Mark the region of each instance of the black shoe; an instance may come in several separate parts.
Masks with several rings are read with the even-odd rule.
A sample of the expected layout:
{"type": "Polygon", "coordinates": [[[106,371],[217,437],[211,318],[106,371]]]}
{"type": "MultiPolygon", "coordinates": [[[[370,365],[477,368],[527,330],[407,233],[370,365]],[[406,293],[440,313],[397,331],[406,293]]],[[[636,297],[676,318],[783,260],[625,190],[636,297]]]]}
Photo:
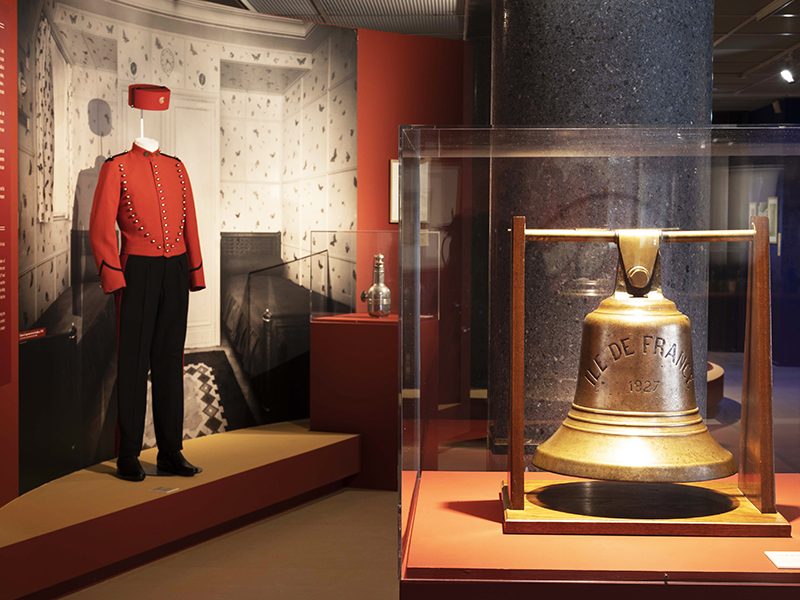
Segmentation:
{"type": "Polygon", "coordinates": [[[119,478],[130,481],[143,481],[146,474],[137,457],[119,457],[117,460],[117,469],[116,474],[119,478]]]}
{"type": "Polygon", "coordinates": [[[202,469],[193,465],[186,460],[180,451],[168,452],[163,452],[159,451],[157,457],[157,467],[159,474],[169,474],[190,477],[203,471],[202,469]]]}

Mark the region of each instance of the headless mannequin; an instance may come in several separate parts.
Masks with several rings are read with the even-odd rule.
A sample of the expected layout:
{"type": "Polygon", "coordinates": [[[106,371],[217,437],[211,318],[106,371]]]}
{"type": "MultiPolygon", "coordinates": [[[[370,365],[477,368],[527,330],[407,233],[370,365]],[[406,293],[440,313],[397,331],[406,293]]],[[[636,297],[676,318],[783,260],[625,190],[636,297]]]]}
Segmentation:
{"type": "MultiPolygon", "coordinates": [[[[195,467],[184,458],[180,450],[169,450],[162,453],[161,441],[159,441],[159,452],[157,456],[157,473],[162,474],[192,476],[202,471],[199,467],[195,467]]],[[[145,477],[145,472],[138,460],[138,451],[135,456],[129,455],[119,455],[117,462],[117,477],[131,481],[142,481],[145,477]]],[[[149,153],[154,153],[159,150],[159,140],[144,136],[144,114],[142,110],[140,118],[140,135],[134,139],[134,145],[149,153]]],[[[179,433],[182,429],[183,401],[182,394],[176,419],[180,422],[179,433]]],[[[125,309],[124,300],[121,300],[118,315],[118,321],[124,319],[121,312],[125,309]]],[[[186,211],[186,196],[184,192],[183,210],[186,211]]],[[[118,337],[123,329],[122,325],[118,325],[118,337]]],[[[180,342],[182,346],[185,337],[185,328],[180,342]]],[[[172,420],[172,416],[166,417],[162,414],[162,419],[166,418],[168,422],[172,420]]],[[[178,366],[181,380],[182,378],[182,366],[178,366]]],[[[188,302],[188,289],[185,289],[186,298],[188,302]]],[[[131,287],[127,287],[127,294],[131,293],[131,287]]],[[[154,411],[156,401],[154,388],[154,411]]],[[[160,425],[156,421],[156,429],[160,425]]],[[[164,198],[161,198],[163,208],[164,198]]],[[[180,434],[177,442],[180,444],[180,434]]],[[[179,168],[178,173],[182,173],[179,168]]],[[[160,402],[165,402],[164,398],[160,402]]],[[[118,341],[118,345],[122,343],[118,341]]]]}

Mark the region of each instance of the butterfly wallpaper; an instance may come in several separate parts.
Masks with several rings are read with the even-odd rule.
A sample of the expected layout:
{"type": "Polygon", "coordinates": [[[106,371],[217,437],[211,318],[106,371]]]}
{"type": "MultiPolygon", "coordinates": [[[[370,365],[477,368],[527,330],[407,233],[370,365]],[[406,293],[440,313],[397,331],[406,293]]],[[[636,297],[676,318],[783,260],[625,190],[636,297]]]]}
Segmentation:
{"type": "MultiPolygon", "coordinates": [[[[356,60],[356,43],[354,31],[331,29],[303,63],[295,62],[291,69],[267,69],[234,61],[242,55],[226,56],[221,63],[223,88],[221,92],[221,230],[228,232],[281,232],[282,259],[287,261],[310,254],[311,231],[355,230],[357,209],[356,60]],[[281,94],[274,92],[281,72],[289,83],[281,94]]],[[[329,268],[338,272],[350,272],[356,251],[341,251],[342,256],[330,255],[329,268]]],[[[289,277],[301,285],[309,286],[309,274],[302,262],[289,266],[289,277]]],[[[348,300],[352,293],[349,281],[340,288],[331,288],[335,300],[348,300]]]]}
{"type": "MultiPolygon", "coordinates": [[[[71,284],[71,278],[81,275],[71,271],[70,231],[84,231],[100,160],[128,148],[130,140],[121,138],[124,92],[129,84],[143,82],[168,85],[175,94],[215,99],[219,108],[219,167],[219,192],[218,228],[222,232],[281,232],[283,258],[309,253],[310,230],[354,229],[356,217],[356,36],[353,30],[319,27],[306,41],[288,46],[283,39],[263,35],[261,44],[253,45],[254,36],[227,35],[224,42],[206,37],[205,31],[173,30],[168,19],[128,21],[121,12],[86,10],[86,3],[33,0],[21,7],[21,18],[31,24],[29,37],[20,39],[20,69],[25,85],[20,87],[20,103],[30,126],[20,128],[20,216],[20,277],[33,285],[22,286],[20,305],[25,327],[31,326],[71,284]],[[52,145],[56,128],[69,140],[70,209],[66,219],[52,217],[52,145]],[[66,79],[58,83],[67,90],[69,123],[52,123],[52,109],[43,102],[51,97],[54,82],[47,59],[52,49],[45,43],[51,36],[68,64],[66,79]],[[30,174],[21,170],[32,164],[30,174]]],[[[289,274],[301,286],[307,278],[298,269],[289,274]]]]}

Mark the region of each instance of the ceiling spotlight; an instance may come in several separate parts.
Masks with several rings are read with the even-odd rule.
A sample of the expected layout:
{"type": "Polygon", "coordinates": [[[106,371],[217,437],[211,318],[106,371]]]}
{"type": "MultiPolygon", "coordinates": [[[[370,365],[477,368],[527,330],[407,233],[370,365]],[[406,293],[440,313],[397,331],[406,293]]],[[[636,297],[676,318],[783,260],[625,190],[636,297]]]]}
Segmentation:
{"type": "Polygon", "coordinates": [[[795,77],[792,71],[788,68],[784,68],[780,73],[781,78],[788,83],[795,83],[795,77]]]}

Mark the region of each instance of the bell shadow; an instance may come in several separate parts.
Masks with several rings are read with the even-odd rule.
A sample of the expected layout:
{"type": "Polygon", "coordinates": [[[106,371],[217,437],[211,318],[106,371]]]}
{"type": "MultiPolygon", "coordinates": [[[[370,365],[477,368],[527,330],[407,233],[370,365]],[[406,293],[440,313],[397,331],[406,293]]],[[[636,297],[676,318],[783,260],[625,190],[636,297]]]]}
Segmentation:
{"type": "Polygon", "coordinates": [[[589,481],[548,485],[527,494],[528,500],[532,503],[545,508],[561,512],[595,517],[652,520],[690,518],[717,515],[732,511],[739,503],[725,494],[701,487],[674,483],[655,483],[600,481],[589,481]]]}
{"type": "Polygon", "coordinates": [[[502,503],[496,498],[491,500],[451,501],[446,503],[447,507],[452,510],[475,517],[500,524],[503,522],[503,518],[502,503]]]}

